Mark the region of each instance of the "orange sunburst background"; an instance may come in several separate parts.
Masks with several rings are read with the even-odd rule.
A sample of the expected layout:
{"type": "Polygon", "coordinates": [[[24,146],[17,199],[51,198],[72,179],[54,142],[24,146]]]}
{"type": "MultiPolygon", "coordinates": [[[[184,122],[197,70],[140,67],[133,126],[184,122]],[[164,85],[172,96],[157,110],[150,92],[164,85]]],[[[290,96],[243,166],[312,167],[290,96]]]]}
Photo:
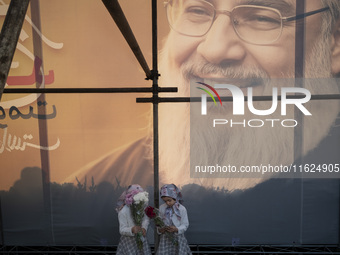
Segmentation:
{"type": "MultiPolygon", "coordinates": [[[[44,71],[46,78],[51,70],[54,75],[52,83],[44,85],[48,88],[95,88],[152,86],[150,82],[144,80],[145,75],[111,17],[101,1],[83,0],[50,0],[40,2],[41,33],[48,39],[42,41],[42,55],[44,71]],[[52,47],[51,42],[59,47],[52,47]]],[[[60,182],[87,163],[116,148],[145,135],[149,124],[149,116],[150,104],[136,104],[136,97],[145,97],[150,96],[143,94],[46,94],[46,114],[52,113],[54,105],[57,111],[57,117],[47,120],[48,132],[48,145],[53,146],[60,140],[59,148],[49,151],[51,181],[60,182]]],[[[30,143],[39,145],[39,131],[37,119],[11,119],[9,113],[9,106],[15,106],[24,114],[29,112],[29,105],[37,112],[37,101],[30,102],[24,99],[28,95],[3,94],[0,105],[5,109],[6,116],[0,123],[8,127],[0,130],[0,147],[3,143],[3,151],[0,155],[0,190],[7,190],[19,178],[22,168],[30,166],[40,166],[40,150],[28,146],[23,150],[9,148],[8,143],[9,139],[21,138],[21,146],[25,135],[33,135],[30,143]],[[19,107],[18,102],[24,105],[19,107]]],[[[151,2],[144,0],[128,0],[120,3],[148,63],[151,67],[151,2]]],[[[32,27],[27,18],[23,26],[23,31],[19,40],[20,49],[16,50],[9,76],[15,81],[15,77],[27,76],[31,74],[34,66],[32,56],[34,52],[32,27]]],[[[168,30],[163,9],[159,4],[159,44],[168,30]]],[[[6,88],[33,88],[37,84],[12,84],[6,88]]],[[[9,1],[0,1],[0,7],[3,12],[8,7],[9,1]]],[[[27,16],[31,19],[32,13],[29,5],[27,16]]],[[[3,23],[5,16],[1,15],[0,22],[3,23]]]]}

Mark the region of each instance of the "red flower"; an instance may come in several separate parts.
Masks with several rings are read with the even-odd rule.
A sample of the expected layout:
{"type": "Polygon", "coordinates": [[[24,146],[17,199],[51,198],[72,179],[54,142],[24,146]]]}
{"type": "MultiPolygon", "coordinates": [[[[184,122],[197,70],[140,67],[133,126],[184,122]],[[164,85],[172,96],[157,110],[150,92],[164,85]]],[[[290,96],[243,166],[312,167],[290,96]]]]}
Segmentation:
{"type": "Polygon", "coordinates": [[[145,208],[145,213],[148,217],[152,219],[156,217],[157,216],[155,212],[153,207],[149,206],[145,208]]]}
{"type": "MultiPolygon", "coordinates": [[[[159,210],[154,208],[150,206],[149,206],[145,208],[145,213],[149,218],[154,220],[156,226],[162,228],[166,227],[165,223],[159,215],[159,210]]],[[[169,232],[165,232],[165,235],[168,236],[174,245],[177,246],[178,244],[178,240],[177,240],[175,235],[174,234],[169,232]]]]}

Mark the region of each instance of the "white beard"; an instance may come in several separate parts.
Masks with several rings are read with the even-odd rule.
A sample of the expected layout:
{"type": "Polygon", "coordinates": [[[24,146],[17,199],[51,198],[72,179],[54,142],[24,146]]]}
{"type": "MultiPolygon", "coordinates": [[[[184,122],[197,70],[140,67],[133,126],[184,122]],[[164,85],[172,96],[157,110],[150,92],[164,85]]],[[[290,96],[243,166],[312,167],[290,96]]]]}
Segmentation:
{"type": "MultiPolygon", "coordinates": [[[[192,154],[203,155],[209,155],[209,157],[201,157],[195,160],[195,165],[209,165],[214,162],[220,165],[251,166],[264,164],[279,165],[287,165],[294,162],[294,128],[284,128],[277,122],[274,129],[269,123],[261,128],[254,128],[241,126],[230,128],[231,125],[212,128],[212,120],[215,116],[210,116],[210,120],[198,123],[204,131],[205,137],[194,128],[190,129],[190,103],[172,103],[170,104],[160,104],[159,108],[160,174],[160,183],[174,183],[179,186],[191,183],[196,183],[207,187],[222,188],[230,190],[251,188],[274,175],[268,175],[258,178],[249,178],[249,173],[240,174],[235,178],[190,178],[190,147],[192,154]],[[195,138],[190,141],[190,136],[195,138]]],[[[335,100],[325,101],[313,100],[308,103],[308,109],[314,116],[304,117],[303,132],[303,137],[300,141],[302,145],[302,155],[306,154],[318,145],[321,140],[327,135],[331,126],[339,112],[339,102],[335,100]]],[[[325,45],[325,40],[319,40],[306,63],[306,78],[331,77],[330,72],[329,52],[323,52],[325,48],[329,50],[329,45],[325,45]]],[[[167,59],[171,59],[165,47],[160,63],[161,81],[162,86],[170,87],[179,86],[179,94],[160,95],[169,97],[182,96],[189,96],[189,82],[182,74],[182,70],[171,70],[168,66],[167,59]]],[[[314,84],[306,82],[305,86],[312,94],[330,94],[339,92],[338,86],[333,84],[314,84]]],[[[279,109],[272,115],[266,116],[262,119],[294,119],[294,111],[289,109],[286,116],[281,116],[279,109]]],[[[236,121],[254,119],[260,119],[258,116],[245,115],[238,119],[229,112],[223,114],[225,119],[236,121]]],[[[268,102],[259,102],[254,105],[256,109],[269,109],[268,102]]],[[[272,87],[266,87],[264,93],[271,96],[272,87]]],[[[232,103],[225,103],[230,110],[232,103]]],[[[291,73],[285,77],[294,77],[291,73]]],[[[248,72],[244,71],[246,77],[248,72]]]]}

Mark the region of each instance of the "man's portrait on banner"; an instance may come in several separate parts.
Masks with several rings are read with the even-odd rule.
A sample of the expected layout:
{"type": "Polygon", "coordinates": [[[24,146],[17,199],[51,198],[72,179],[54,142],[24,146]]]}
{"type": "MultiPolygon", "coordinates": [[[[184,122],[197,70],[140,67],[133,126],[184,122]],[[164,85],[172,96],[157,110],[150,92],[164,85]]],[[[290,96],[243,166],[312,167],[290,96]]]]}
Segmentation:
{"type": "MultiPolygon", "coordinates": [[[[254,96],[265,96],[272,95],[273,86],[280,88],[297,86],[294,81],[302,78],[304,82],[303,87],[313,95],[334,94],[339,93],[339,85],[336,79],[340,71],[340,31],[339,20],[340,4],[336,1],[307,0],[303,13],[297,13],[295,0],[275,1],[238,1],[172,0],[165,3],[166,16],[170,29],[160,53],[160,85],[165,86],[178,86],[178,96],[189,97],[193,83],[218,84],[233,84],[245,92],[251,87],[254,96]],[[304,52],[296,52],[297,36],[296,32],[300,27],[304,27],[304,52]],[[301,77],[296,77],[296,65],[303,65],[304,72],[301,77]]],[[[237,178],[190,178],[190,154],[199,153],[201,163],[205,162],[201,155],[209,155],[211,160],[227,165],[231,162],[237,166],[266,164],[279,165],[292,164],[296,158],[294,154],[294,144],[300,143],[303,156],[315,150],[334,128],[340,108],[338,100],[311,100],[305,106],[313,115],[303,117],[303,122],[298,125],[301,130],[301,139],[294,138],[294,128],[287,128],[270,125],[259,128],[251,128],[240,125],[233,128],[211,128],[211,121],[206,121],[196,124],[206,136],[195,135],[196,130],[190,123],[190,107],[188,103],[161,104],[159,113],[160,145],[160,181],[166,183],[171,181],[182,184],[196,183],[211,187],[222,187],[229,190],[250,188],[269,178],[248,178],[242,174],[237,178]]],[[[71,176],[69,182],[76,176],[80,178],[95,176],[97,181],[118,179],[125,183],[141,179],[146,183],[152,184],[152,134],[150,130],[150,136],[124,148],[116,150],[89,164],[71,176]]],[[[224,102],[224,108],[220,111],[223,118],[237,122],[254,119],[254,114],[247,112],[241,117],[232,115],[232,102],[224,102]]],[[[270,109],[271,102],[254,102],[255,109],[270,109]]],[[[283,117],[279,110],[270,115],[270,119],[279,120],[283,117]]],[[[294,119],[294,106],[287,110],[286,119],[294,119]]],[[[268,116],[256,116],[256,119],[268,119],[268,116]]]]}

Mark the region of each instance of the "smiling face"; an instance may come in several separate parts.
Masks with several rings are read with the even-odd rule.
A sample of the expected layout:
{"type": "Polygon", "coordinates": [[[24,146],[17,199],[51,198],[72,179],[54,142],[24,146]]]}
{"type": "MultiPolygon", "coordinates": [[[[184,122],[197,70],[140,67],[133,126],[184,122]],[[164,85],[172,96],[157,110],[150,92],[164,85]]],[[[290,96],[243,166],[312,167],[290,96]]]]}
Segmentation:
{"type": "MultiPolygon", "coordinates": [[[[207,83],[213,84],[215,79],[223,79],[227,82],[229,78],[251,78],[256,77],[283,78],[292,77],[294,73],[295,57],[295,22],[284,22],[281,36],[278,40],[267,45],[255,45],[244,41],[237,35],[232,24],[231,19],[228,15],[222,13],[217,15],[209,31],[204,36],[188,36],[171,30],[167,42],[168,52],[171,57],[169,64],[170,68],[176,70],[183,70],[183,74],[186,78],[193,79],[202,79],[207,83]]],[[[209,1],[216,10],[231,10],[237,6],[257,4],[257,6],[269,6],[276,9],[281,13],[283,17],[287,17],[296,15],[295,6],[295,1],[226,1],[217,0],[213,1],[209,1]]],[[[321,13],[306,17],[306,52],[309,52],[317,40],[321,25],[321,13]]],[[[323,7],[319,0],[307,0],[306,12],[316,10],[323,7]]],[[[179,2],[183,9],[188,8],[192,8],[193,5],[200,6],[197,0],[182,0],[174,2],[179,2]]],[[[261,95],[263,92],[263,87],[257,85],[254,89],[254,95],[261,95]]],[[[247,84],[240,84],[241,87],[247,87],[247,84]]]]}
{"type": "MultiPolygon", "coordinates": [[[[216,17],[210,29],[202,36],[187,36],[172,29],[166,41],[162,52],[160,64],[162,86],[178,86],[180,96],[190,96],[190,81],[202,81],[213,86],[217,83],[233,84],[244,90],[248,87],[253,87],[253,95],[271,95],[273,84],[253,81],[287,78],[294,78],[295,62],[295,21],[284,23],[281,36],[277,41],[264,45],[252,44],[239,37],[231,23],[230,16],[220,10],[230,11],[240,5],[252,5],[263,6],[277,9],[283,17],[296,16],[296,0],[236,0],[211,0],[206,1],[221,13],[216,17]]],[[[206,129],[207,137],[193,142],[189,139],[195,132],[190,123],[190,106],[186,104],[161,104],[160,109],[160,161],[161,177],[163,182],[175,182],[181,185],[192,182],[200,183],[204,185],[223,186],[230,189],[251,187],[262,180],[248,180],[206,179],[202,180],[191,179],[188,171],[190,163],[190,150],[201,150],[202,155],[210,154],[216,157],[216,162],[227,165],[232,160],[240,165],[257,165],[268,163],[275,165],[290,164],[294,161],[294,129],[282,128],[234,128],[212,129],[211,122],[200,123],[200,128],[206,129]],[[218,143],[225,147],[221,148],[214,150],[218,143]]],[[[330,13],[326,11],[305,18],[305,69],[304,78],[328,78],[339,72],[339,33],[329,34],[322,30],[324,16],[330,13]]],[[[328,132],[339,111],[339,101],[329,102],[314,100],[306,106],[313,116],[304,120],[302,145],[304,154],[313,149],[328,132]]],[[[313,94],[334,94],[339,92],[338,85],[323,83],[312,83],[306,82],[305,87],[313,94]]],[[[319,0],[307,0],[305,12],[317,10],[324,7],[319,0]]],[[[227,106],[222,118],[229,119],[235,119],[229,107],[227,106]]],[[[196,4],[199,0],[179,0],[183,8],[190,3],[196,4]]],[[[254,108],[261,109],[268,109],[268,102],[259,102],[254,108]]],[[[278,110],[278,115],[271,114],[270,118],[277,119],[283,119],[278,110]]],[[[294,112],[290,111],[284,118],[294,119],[294,112]]],[[[256,117],[245,114],[241,119],[253,119],[256,117]]],[[[285,81],[274,87],[286,86],[285,81]]]]}

